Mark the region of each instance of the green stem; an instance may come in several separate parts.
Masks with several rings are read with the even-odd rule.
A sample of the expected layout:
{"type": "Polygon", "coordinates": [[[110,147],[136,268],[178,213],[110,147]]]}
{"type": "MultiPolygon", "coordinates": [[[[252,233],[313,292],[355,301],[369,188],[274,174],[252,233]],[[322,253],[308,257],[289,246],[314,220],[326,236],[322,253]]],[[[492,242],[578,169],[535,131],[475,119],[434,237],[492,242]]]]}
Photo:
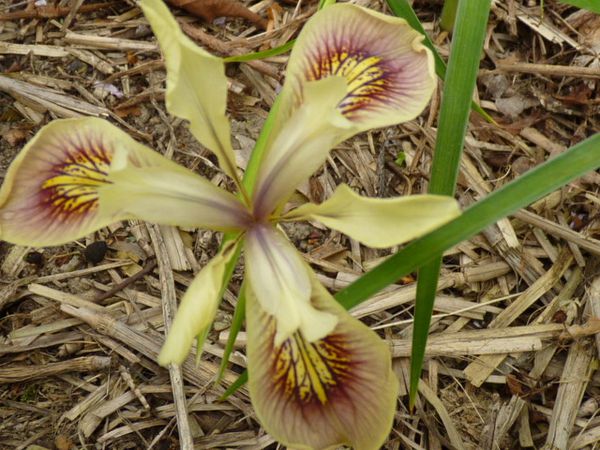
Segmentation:
{"type": "MultiPolygon", "coordinates": [[[[460,0],[457,5],[455,0],[446,0],[444,7],[454,8],[453,16],[458,12],[456,28],[453,38],[450,57],[447,69],[440,111],[437,137],[433,160],[429,192],[433,194],[453,196],[454,195],[470,110],[471,101],[476,82],[479,65],[479,59],[484,40],[490,5],[490,0],[479,0],[475,2],[468,0],[460,0]]],[[[415,306],[415,325],[413,329],[413,336],[411,358],[411,371],[409,403],[412,408],[416,399],[419,379],[424,359],[424,355],[442,260],[440,255],[419,269],[415,306]]]]}
{"type": "Polygon", "coordinates": [[[445,0],[441,15],[440,23],[440,27],[447,32],[451,32],[454,26],[457,10],[458,4],[458,0],[445,0]]]}

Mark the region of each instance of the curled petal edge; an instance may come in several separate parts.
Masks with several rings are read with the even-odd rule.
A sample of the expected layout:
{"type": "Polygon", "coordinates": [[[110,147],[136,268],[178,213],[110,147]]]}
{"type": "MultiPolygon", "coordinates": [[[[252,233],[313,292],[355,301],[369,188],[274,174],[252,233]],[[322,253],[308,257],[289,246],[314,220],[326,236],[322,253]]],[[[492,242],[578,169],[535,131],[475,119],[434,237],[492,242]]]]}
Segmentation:
{"type": "Polygon", "coordinates": [[[370,247],[383,248],[401,244],[427,233],[457,217],[460,213],[458,202],[450,196],[424,194],[382,199],[361,196],[343,183],[336,189],[331,197],[321,204],[308,203],[287,213],[282,220],[316,220],[331,228],[339,231],[370,247]]]}

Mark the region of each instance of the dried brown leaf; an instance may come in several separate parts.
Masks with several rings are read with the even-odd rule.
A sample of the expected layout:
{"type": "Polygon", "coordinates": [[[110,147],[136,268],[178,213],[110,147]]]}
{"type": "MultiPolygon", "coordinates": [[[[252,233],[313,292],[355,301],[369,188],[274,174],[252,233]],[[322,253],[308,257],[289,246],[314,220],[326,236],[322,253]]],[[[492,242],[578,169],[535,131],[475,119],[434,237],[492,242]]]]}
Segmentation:
{"type": "Polygon", "coordinates": [[[216,17],[240,17],[248,20],[261,28],[266,29],[267,21],[249,9],[238,1],[234,0],[166,0],[172,5],[176,7],[181,8],[193,15],[200,17],[211,23],[216,17]]]}

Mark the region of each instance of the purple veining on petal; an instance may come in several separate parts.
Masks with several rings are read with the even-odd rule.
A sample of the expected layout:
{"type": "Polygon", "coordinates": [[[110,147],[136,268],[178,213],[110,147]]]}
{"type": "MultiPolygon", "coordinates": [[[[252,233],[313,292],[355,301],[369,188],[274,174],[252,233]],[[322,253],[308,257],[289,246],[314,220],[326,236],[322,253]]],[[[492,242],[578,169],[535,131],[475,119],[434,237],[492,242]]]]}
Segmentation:
{"type": "Polygon", "coordinates": [[[73,133],[67,136],[54,136],[44,143],[40,143],[40,148],[31,153],[27,165],[23,165],[14,185],[11,197],[20,200],[13,202],[9,200],[2,209],[2,219],[8,221],[18,221],[25,228],[36,230],[42,229],[49,235],[59,229],[65,233],[93,219],[98,209],[97,187],[110,183],[106,178],[113,153],[112,148],[103,141],[100,136],[82,136],[74,129],[73,133]]]}
{"type": "MultiPolygon", "coordinates": [[[[397,25],[384,24],[369,15],[365,14],[348,18],[332,23],[330,28],[311,29],[306,39],[304,54],[300,60],[301,70],[296,76],[304,79],[315,80],[334,75],[346,76],[349,86],[349,93],[339,104],[340,111],[350,120],[359,120],[371,113],[391,108],[402,108],[407,103],[420,96],[423,85],[423,80],[428,70],[428,59],[425,52],[418,52],[413,49],[414,40],[419,38],[413,33],[407,38],[407,28],[400,32],[397,25]]],[[[297,89],[301,81],[297,79],[293,81],[297,89]]]]}

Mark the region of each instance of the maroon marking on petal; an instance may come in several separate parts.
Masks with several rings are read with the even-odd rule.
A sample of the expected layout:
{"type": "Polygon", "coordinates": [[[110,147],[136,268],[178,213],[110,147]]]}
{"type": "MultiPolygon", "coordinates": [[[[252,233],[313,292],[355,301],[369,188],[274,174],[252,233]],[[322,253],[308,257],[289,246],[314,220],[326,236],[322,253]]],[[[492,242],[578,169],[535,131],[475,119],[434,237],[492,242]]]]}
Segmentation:
{"type": "Polygon", "coordinates": [[[58,222],[79,222],[84,217],[94,213],[98,207],[98,187],[110,183],[107,178],[109,169],[113,154],[113,150],[104,143],[100,137],[76,135],[57,139],[54,145],[61,149],[62,158],[49,163],[50,167],[45,172],[45,176],[41,182],[37,195],[39,207],[46,213],[46,217],[58,222]]]}
{"type": "Polygon", "coordinates": [[[343,333],[331,334],[321,340],[311,343],[306,341],[298,331],[278,348],[273,350],[271,364],[271,373],[275,391],[283,396],[290,402],[294,403],[303,410],[321,407],[335,400],[348,396],[347,388],[353,383],[353,373],[361,361],[354,358],[348,347],[348,339],[343,333]]]}
{"type": "Polygon", "coordinates": [[[347,79],[348,87],[348,93],[339,104],[340,111],[351,120],[357,117],[361,111],[389,103],[394,88],[393,83],[393,78],[400,74],[399,67],[392,71],[383,57],[344,39],[333,38],[335,39],[324,39],[321,45],[316,47],[308,56],[309,61],[305,66],[304,75],[307,80],[318,80],[330,76],[341,76],[347,79]]]}

